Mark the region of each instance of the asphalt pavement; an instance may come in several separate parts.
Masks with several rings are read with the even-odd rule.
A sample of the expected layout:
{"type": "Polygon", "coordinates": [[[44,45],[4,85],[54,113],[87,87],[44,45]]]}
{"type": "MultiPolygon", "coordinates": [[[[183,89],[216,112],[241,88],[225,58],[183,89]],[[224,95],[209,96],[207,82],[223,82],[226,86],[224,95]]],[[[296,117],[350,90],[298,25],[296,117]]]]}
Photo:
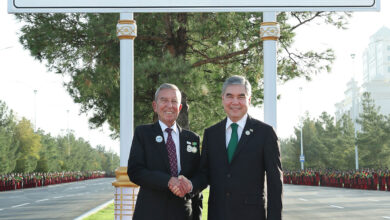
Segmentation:
{"type": "Polygon", "coordinates": [[[284,188],[283,206],[284,204],[283,216],[283,220],[323,220],[321,219],[331,220],[335,219],[340,220],[381,220],[390,219],[390,191],[382,191],[364,190],[329,187],[302,186],[286,184],[285,183],[284,188]]]}
{"type": "Polygon", "coordinates": [[[42,187],[11,191],[0,192],[0,219],[14,220],[25,219],[31,220],[46,219],[73,219],[106,202],[114,198],[114,188],[111,184],[116,178],[98,178],[100,179],[95,179],[76,182],[53,185],[42,187]]]}
{"type": "MultiPolygon", "coordinates": [[[[91,180],[61,184],[45,187],[3,192],[0,193],[0,219],[27,219],[31,220],[44,219],[73,219],[106,202],[114,198],[114,187],[110,184],[116,179],[112,178],[103,178],[91,180]]],[[[335,219],[340,220],[381,220],[390,219],[390,192],[338,188],[330,187],[298,186],[299,185],[284,185],[283,207],[283,220],[331,220],[335,219]]]]}

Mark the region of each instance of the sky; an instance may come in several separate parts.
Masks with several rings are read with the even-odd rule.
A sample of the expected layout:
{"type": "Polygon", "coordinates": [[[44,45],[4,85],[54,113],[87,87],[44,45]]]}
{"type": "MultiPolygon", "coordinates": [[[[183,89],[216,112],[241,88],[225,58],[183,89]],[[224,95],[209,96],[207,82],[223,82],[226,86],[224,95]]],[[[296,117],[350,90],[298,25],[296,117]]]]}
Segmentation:
{"type": "MultiPolygon", "coordinates": [[[[284,84],[278,83],[277,92],[281,97],[277,104],[277,133],[282,139],[293,135],[294,128],[299,122],[299,118],[307,111],[311,117],[317,118],[324,111],[334,116],[335,109],[334,105],[343,99],[347,82],[353,77],[361,82],[363,65],[361,60],[364,49],[368,47],[369,37],[384,26],[390,27],[390,0],[381,0],[381,12],[354,12],[346,31],[327,25],[315,23],[299,28],[295,40],[294,47],[306,50],[331,48],[335,51],[336,59],[330,73],[323,72],[313,76],[311,82],[301,78],[292,80],[284,84]],[[351,54],[356,54],[355,59],[351,59],[351,54]]],[[[4,101],[10,109],[14,111],[19,119],[24,117],[36,123],[37,127],[54,136],[66,134],[67,129],[73,130],[77,138],[81,137],[90,142],[93,147],[99,144],[119,154],[119,140],[112,140],[109,136],[110,132],[107,125],[97,129],[89,129],[88,120],[86,114],[80,114],[80,106],[74,103],[62,85],[64,78],[60,75],[49,72],[44,64],[31,57],[29,51],[25,50],[18,41],[18,33],[21,25],[14,19],[14,15],[7,14],[7,1],[3,0],[0,3],[0,26],[2,30],[0,37],[0,100],[4,101]]],[[[252,108],[249,113],[258,119],[263,119],[263,109],[252,108]]]]}
{"type": "MultiPolygon", "coordinates": [[[[312,49],[317,50],[327,48],[333,48],[336,58],[332,66],[332,71],[329,73],[324,72],[313,76],[311,82],[301,78],[295,79],[283,84],[278,83],[277,88],[277,94],[282,97],[277,102],[277,132],[280,138],[286,138],[292,136],[295,128],[300,122],[300,118],[307,112],[311,118],[318,118],[324,111],[334,116],[335,112],[335,104],[343,100],[347,82],[353,77],[358,81],[360,86],[362,82],[362,72],[363,68],[362,57],[364,50],[369,46],[369,38],[379,30],[383,26],[390,28],[390,0],[381,0],[381,12],[354,12],[347,26],[348,30],[341,30],[329,25],[312,23],[304,27],[300,27],[295,38],[294,47],[305,50],[312,49]],[[351,59],[351,54],[355,54],[355,58],[351,59]]],[[[253,110],[250,112],[260,119],[264,118],[262,110],[253,110]]]]}
{"type": "Polygon", "coordinates": [[[18,40],[18,34],[21,24],[17,22],[12,14],[7,14],[7,1],[0,0],[0,24],[3,28],[0,37],[0,100],[4,101],[10,109],[14,111],[19,119],[24,117],[36,123],[37,128],[40,128],[54,136],[67,134],[67,129],[73,130],[76,137],[80,137],[88,141],[94,147],[97,145],[104,145],[107,150],[112,150],[119,154],[119,140],[112,140],[109,136],[110,132],[107,124],[103,128],[95,129],[89,129],[88,119],[85,114],[80,114],[80,105],[74,103],[63,86],[64,78],[60,75],[54,73],[48,72],[46,66],[33,58],[28,50],[23,49],[18,40]],[[33,90],[37,90],[36,95],[33,90]]]}

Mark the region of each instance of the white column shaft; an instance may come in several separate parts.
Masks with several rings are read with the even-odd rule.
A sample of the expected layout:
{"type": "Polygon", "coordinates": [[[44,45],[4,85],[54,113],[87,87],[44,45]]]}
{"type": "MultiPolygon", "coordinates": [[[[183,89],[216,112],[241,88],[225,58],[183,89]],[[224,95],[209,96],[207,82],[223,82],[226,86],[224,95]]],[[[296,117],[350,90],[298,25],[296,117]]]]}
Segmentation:
{"type": "MultiPolygon", "coordinates": [[[[276,76],[277,72],[276,51],[276,46],[277,40],[263,40],[264,62],[264,118],[265,122],[271,125],[276,131],[277,125],[277,118],[276,97],[277,99],[276,90],[276,76]]],[[[276,22],[276,12],[263,12],[263,22],[276,22]]]]}
{"type": "MultiPolygon", "coordinates": [[[[120,42],[120,167],[127,167],[128,161],[133,135],[133,130],[134,124],[133,120],[134,116],[134,40],[128,39],[121,39],[120,42]]],[[[120,13],[120,20],[133,20],[133,13],[120,13]]]]}

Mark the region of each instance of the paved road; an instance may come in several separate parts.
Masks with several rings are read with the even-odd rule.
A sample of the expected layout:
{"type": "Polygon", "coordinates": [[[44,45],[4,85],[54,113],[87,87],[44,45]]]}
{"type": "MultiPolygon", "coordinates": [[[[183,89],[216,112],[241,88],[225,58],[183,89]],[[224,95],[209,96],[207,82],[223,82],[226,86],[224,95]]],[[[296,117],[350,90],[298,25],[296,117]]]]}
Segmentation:
{"type": "Polygon", "coordinates": [[[21,190],[0,192],[0,219],[26,219],[30,220],[45,219],[73,219],[94,208],[114,198],[114,188],[111,184],[116,178],[100,178],[91,180],[61,184],[44,187],[21,190]]]}
{"type": "Polygon", "coordinates": [[[324,219],[331,220],[335,219],[346,220],[381,220],[390,219],[390,192],[349,189],[326,187],[300,186],[293,185],[284,185],[284,203],[283,220],[320,220],[324,219]]]}
{"type": "MultiPolygon", "coordinates": [[[[72,183],[62,184],[46,187],[22,190],[3,192],[0,193],[0,219],[27,219],[31,220],[42,219],[73,219],[109,200],[113,199],[114,195],[114,188],[111,184],[115,178],[103,178],[72,183]]],[[[317,187],[290,185],[284,185],[284,203],[283,220],[331,220],[335,219],[346,220],[381,220],[390,219],[390,192],[360,190],[325,187],[317,187]]]]}

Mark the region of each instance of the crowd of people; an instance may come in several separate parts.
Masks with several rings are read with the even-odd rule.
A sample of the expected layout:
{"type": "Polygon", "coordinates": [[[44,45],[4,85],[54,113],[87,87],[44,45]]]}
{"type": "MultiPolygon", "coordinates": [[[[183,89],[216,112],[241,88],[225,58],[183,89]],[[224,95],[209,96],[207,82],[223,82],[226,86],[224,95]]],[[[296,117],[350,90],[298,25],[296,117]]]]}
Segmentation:
{"type": "Polygon", "coordinates": [[[390,191],[390,170],[386,168],[387,169],[366,169],[343,171],[330,169],[328,170],[319,170],[309,169],[298,171],[291,171],[285,170],[283,176],[284,184],[306,185],[313,186],[318,186],[337,187],[358,189],[373,190],[390,191]]]}
{"type": "Polygon", "coordinates": [[[41,173],[36,173],[20,174],[14,173],[10,174],[0,175],[0,191],[4,191],[22,189],[28,188],[41,187],[50,185],[57,184],[72,182],[105,177],[106,173],[103,171],[92,171],[82,172],[78,171],[76,172],[63,172],[41,173]]]}

